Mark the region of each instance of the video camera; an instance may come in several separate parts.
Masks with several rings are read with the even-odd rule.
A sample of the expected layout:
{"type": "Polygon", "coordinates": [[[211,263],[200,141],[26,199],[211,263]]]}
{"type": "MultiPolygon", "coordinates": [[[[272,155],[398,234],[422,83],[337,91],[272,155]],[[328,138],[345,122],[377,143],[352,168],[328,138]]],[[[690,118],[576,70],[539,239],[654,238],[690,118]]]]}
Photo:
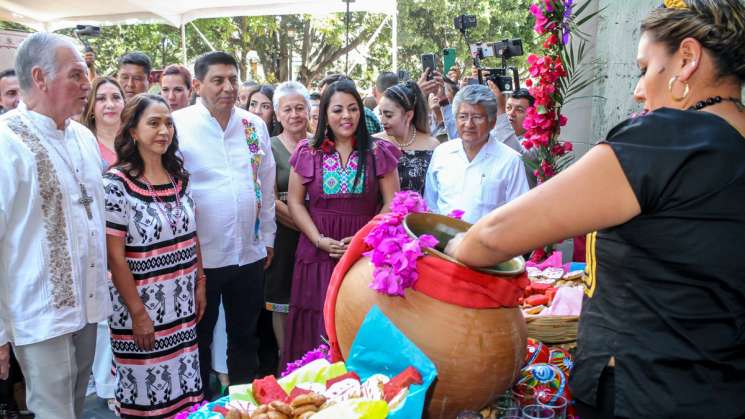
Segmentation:
{"type": "Polygon", "coordinates": [[[508,66],[508,59],[525,54],[520,39],[506,39],[498,42],[488,43],[480,42],[470,43],[467,36],[467,29],[477,27],[476,17],[472,15],[461,15],[454,19],[455,26],[463,35],[466,42],[469,46],[474,65],[478,70],[478,83],[486,85],[486,81],[491,80],[503,93],[512,92],[520,88],[519,74],[517,68],[513,66],[508,66]],[[501,58],[501,66],[498,68],[486,68],[481,66],[481,60],[490,57],[501,58]],[[485,77],[482,75],[483,71],[487,73],[485,77]],[[508,76],[508,71],[513,74],[508,76]]]}
{"type": "Polygon", "coordinates": [[[507,60],[516,56],[520,56],[524,54],[521,39],[512,39],[487,44],[477,43],[470,45],[470,50],[473,58],[479,61],[484,58],[493,57],[500,58],[502,63],[501,68],[482,68],[478,66],[479,70],[483,70],[487,71],[486,80],[491,80],[503,92],[510,92],[519,89],[519,74],[516,67],[507,65],[507,60]],[[513,74],[508,76],[508,70],[513,74]]]}
{"type": "Polygon", "coordinates": [[[101,33],[100,27],[91,25],[77,25],[73,32],[78,40],[83,44],[85,48],[85,52],[93,52],[93,48],[89,45],[88,38],[91,37],[100,37],[101,33]]]}

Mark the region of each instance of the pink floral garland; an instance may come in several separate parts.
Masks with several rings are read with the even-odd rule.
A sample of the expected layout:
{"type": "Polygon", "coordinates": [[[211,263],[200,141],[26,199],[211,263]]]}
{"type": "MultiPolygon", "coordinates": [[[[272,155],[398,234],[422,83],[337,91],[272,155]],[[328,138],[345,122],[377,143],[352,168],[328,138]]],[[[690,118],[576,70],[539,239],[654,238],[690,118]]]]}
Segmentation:
{"type": "Polygon", "coordinates": [[[531,77],[525,83],[536,103],[528,109],[523,125],[526,131],[522,144],[527,149],[537,148],[539,162],[534,174],[541,184],[562,170],[557,159],[573,150],[572,142],[558,140],[560,127],[566,125],[568,119],[560,113],[564,100],[557,88],[559,79],[568,75],[561,58],[562,49],[568,44],[570,38],[569,23],[572,16],[573,0],[540,0],[530,6],[530,11],[536,18],[534,30],[539,36],[545,36],[542,56],[531,54],[527,60],[531,77]]]}
{"type": "MultiPolygon", "coordinates": [[[[404,291],[414,285],[418,278],[418,273],[416,268],[417,260],[424,255],[423,249],[437,245],[438,241],[432,235],[421,235],[418,239],[409,237],[402,224],[406,215],[410,213],[424,213],[429,212],[425,202],[418,193],[410,191],[403,191],[396,194],[390,205],[391,212],[385,215],[379,224],[372,229],[363,242],[373,249],[363,254],[369,257],[374,266],[373,279],[369,287],[379,292],[393,296],[404,296],[404,291]]],[[[455,218],[461,218],[464,211],[456,210],[449,215],[455,218]]]]}
{"type": "Polygon", "coordinates": [[[320,346],[308,352],[304,355],[300,359],[290,363],[288,363],[285,369],[281,374],[281,377],[285,377],[298,369],[308,364],[313,361],[320,359],[325,359],[331,363],[331,357],[329,351],[329,346],[322,344],[320,346]]]}
{"type": "Polygon", "coordinates": [[[193,413],[197,411],[202,407],[209,403],[206,401],[201,402],[201,403],[193,405],[185,410],[178,413],[173,417],[176,419],[188,419],[188,418],[192,412],[193,413]]]}

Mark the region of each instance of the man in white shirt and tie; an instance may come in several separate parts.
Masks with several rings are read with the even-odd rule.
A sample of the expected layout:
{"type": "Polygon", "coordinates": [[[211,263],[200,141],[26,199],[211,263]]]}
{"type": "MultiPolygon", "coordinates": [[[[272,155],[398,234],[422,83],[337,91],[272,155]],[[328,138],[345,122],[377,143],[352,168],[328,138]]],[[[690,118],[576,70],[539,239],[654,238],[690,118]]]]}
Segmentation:
{"type": "Polygon", "coordinates": [[[464,221],[474,223],[494,209],[508,202],[529,190],[524,165],[519,154],[506,145],[490,137],[490,130],[494,127],[497,117],[497,101],[494,95],[485,85],[469,85],[459,91],[453,101],[453,105],[459,138],[443,143],[435,149],[427,173],[424,198],[431,211],[442,214],[447,214],[454,210],[464,210],[464,221]]]}
{"type": "Polygon", "coordinates": [[[40,418],[80,419],[95,349],[96,323],[107,318],[112,310],[106,273],[104,203],[99,156],[95,138],[90,131],[70,118],[82,112],[90,87],[85,62],[73,45],[60,36],[43,32],[31,35],[18,47],[15,68],[25,102],[0,118],[0,291],[0,378],[7,376],[9,341],[12,345],[26,380],[28,407],[40,418]]]}
{"type": "Polygon", "coordinates": [[[207,281],[207,310],[197,328],[202,376],[206,397],[211,398],[208,383],[211,366],[211,344],[221,298],[225,311],[228,340],[227,358],[228,374],[231,385],[251,382],[256,374],[258,343],[255,336],[258,317],[264,304],[264,270],[271,262],[276,227],[274,213],[275,164],[266,125],[259,117],[235,106],[238,90],[238,67],[235,58],[223,52],[209,52],[196,60],[194,87],[200,96],[196,104],[173,113],[186,169],[190,172],[192,193],[197,207],[197,229],[207,281]]]}

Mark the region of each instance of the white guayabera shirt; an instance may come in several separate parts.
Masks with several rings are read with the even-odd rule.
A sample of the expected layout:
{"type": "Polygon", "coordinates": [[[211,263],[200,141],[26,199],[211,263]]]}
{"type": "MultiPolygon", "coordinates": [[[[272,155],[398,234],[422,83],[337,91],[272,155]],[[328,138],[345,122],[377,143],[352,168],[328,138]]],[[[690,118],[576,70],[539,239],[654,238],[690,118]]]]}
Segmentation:
{"type": "Polygon", "coordinates": [[[435,149],[428,168],[424,196],[427,205],[433,213],[447,214],[456,209],[464,211],[463,220],[473,224],[494,209],[516,198],[529,190],[524,165],[519,154],[506,145],[491,138],[481,149],[473,160],[469,162],[460,138],[443,143],[435,149]]]}
{"type": "Polygon", "coordinates": [[[28,110],[22,102],[18,108],[0,117],[0,345],[10,341],[19,346],[43,341],[79,330],[87,324],[104,320],[111,312],[106,265],[104,204],[100,157],[94,136],[88,129],[68,119],[63,130],[58,130],[52,118],[28,110]],[[85,189],[86,205],[79,202],[82,196],[81,183],[85,189]]]}
{"type": "Polygon", "coordinates": [[[204,268],[217,268],[235,265],[241,266],[255,262],[266,257],[266,247],[273,247],[276,231],[274,194],[276,170],[267,128],[261,118],[240,108],[234,108],[225,131],[199,99],[196,104],[173,113],[174,120],[185,167],[189,171],[192,194],[197,210],[197,233],[199,238],[204,268]],[[248,143],[247,126],[256,133],[257,147],[253,152],[248,143]],[[260,162],[255,174],[251,163],[256,156],[260,162]],[[260,195],[260,207],[256,202],[260,195]],[[261,193],[256,193],[257,185],[261,193]]]}

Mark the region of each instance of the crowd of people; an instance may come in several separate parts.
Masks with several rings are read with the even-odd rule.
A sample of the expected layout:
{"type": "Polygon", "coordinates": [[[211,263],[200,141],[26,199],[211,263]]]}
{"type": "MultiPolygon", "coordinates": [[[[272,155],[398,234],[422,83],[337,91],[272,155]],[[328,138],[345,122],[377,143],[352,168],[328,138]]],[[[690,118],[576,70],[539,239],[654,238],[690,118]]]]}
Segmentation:
{"type": "Polygon", "coordinates": [[[241,82],[237,60],[226,52],[209,52],[197,58],[192,71],[176,63],[163,69],[157,86],[150,86],[152,67],[149,56],[136,51],[121,56],[115,76],[94,76],[82,55],[63,37],[43,32],[30,35],[17,50],[15,68],[0,73],[0,259],[0,394],[7,404],[6,384],[25,376],[28,408],[40,418],[80,418],[89,381],[120,417],[170,417],[194,404],[220,396],[228,385],[248,383],[262,375],[279,373],[285,365],[324,342],[323,304],[332,271],[356,232],[390,204],[396,192],[409,189],[422,195],[431,211],[445,215],[458,208],[475,228],[452,242],[447,251],[473,266],[486,266],[564,238],[592,232],[587,247],[591,269],[572,390],[589,417],[644,417],[685,405],[721,406],[738,413],[737,392],[745,381],[745,295],[741,291],[742,258],[741,235],[745,229],[744,116],[739,92],[745,76],[742,36],[743,7],[733,0],[723,7],[691,0],[688,9],[660,9],[645,20],[638,58],[643,73],[635,93],[651,116],[626,121],[567,171],[539,187],[524,162],[532,153],[521,146],[526,111],[535,101],[525,89],[504,95],[496,86],[467,83],[456,66],[447,76],[428,71],[418,80],[400,80],[392,71],[379,74],[371,95],[363,98],[355,81],[343,74],[328,74],[315,88],[291,81],[275,85],[241,82]],[[723,258],[728,264],[715,268],[692,262],[723,258]],[[722,34],[717,42],[703,36],[709,24],[722,34]],[[684,382],[694,386],[688,394],[666,386],[684,382]],[[701,281],[714,284],[701,306],[701,281]],[[728,386],[711,387],[714,371],[728,386]],[[685,359],[693,378],[676,367],[685,359]]]}
{"type": "MultiPolygon", "coordinates": [[[[39,33],[29,36],[18,49],[15,69],[0,75],[0,95],[5,113],[0,131],[2,152],[12,164],[3,165],[1,197],[3,263],[16,271],[18,288],[5,296],[2,327],[3,353],[17,357],[26,380],[28,407],[39,417],[79,417],[92,369],[91,387],[122,417],[170,416],[193,404],[222,395],[228,385],[248,383],[258,376],[275,373],[324,341],[323,302],[332,271],[355,233],[388,205],[397,191],[410,190],[423,195],[434,213],[463,208],[471,222],[529,190],[519,142],[525,110],[533,100],[524,90],[508,97],[493,86],[458,84],[436,73],[401,82],[393,72],[380,73],[372,95],[363,99],[354,80],[337,72],[322,79],[315,90],[294,81],[273,85],[241,82],[236,59],[225,52],[210,52],[197,58],[193,72],[179,64],[168,65],[153,86],[151,58],[137,51],[119,57],[117,74],[98,77],[74,46],[55,34],[39,33]]],[[[0,374],[15,369],[0,357],[0,374]]]]}

